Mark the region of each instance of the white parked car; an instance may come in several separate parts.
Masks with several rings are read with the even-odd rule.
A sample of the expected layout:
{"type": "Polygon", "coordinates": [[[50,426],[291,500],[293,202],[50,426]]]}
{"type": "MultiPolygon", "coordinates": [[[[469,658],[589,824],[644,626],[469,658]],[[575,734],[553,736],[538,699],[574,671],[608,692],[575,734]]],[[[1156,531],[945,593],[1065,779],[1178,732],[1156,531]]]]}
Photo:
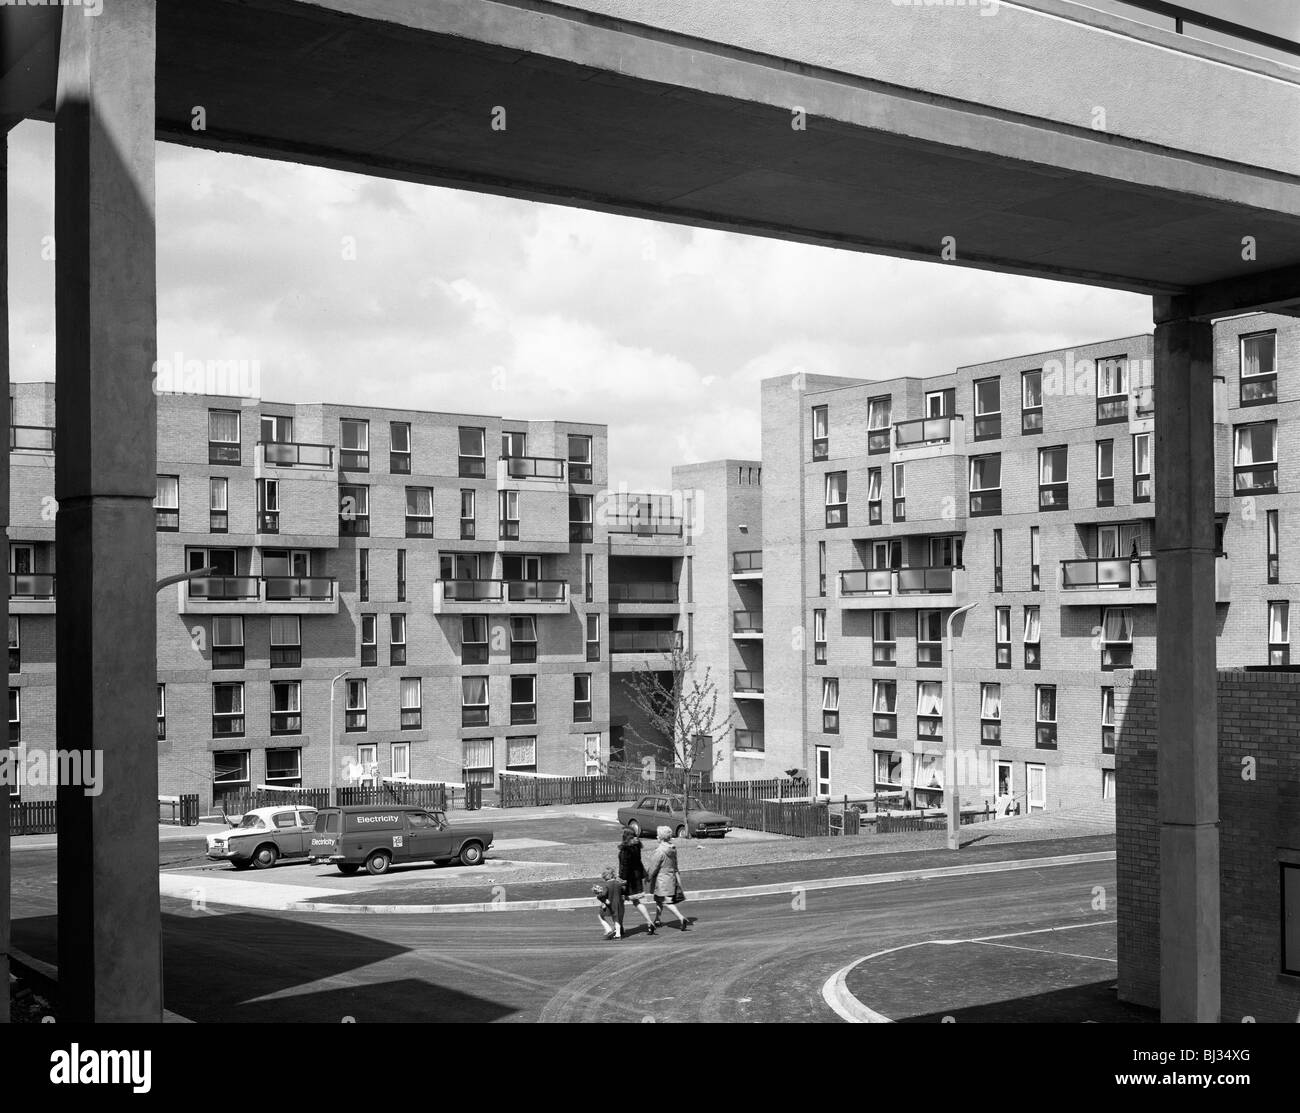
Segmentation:
{"type": "Polygon", "coordinates": [[[271,868],[282,858],[306,858],[309,847],[309,836],[315,825],[317,810],[309,807],[286,805],[248,811],[229,831],[207,837],[207,855],[208,859],[229,861],[236,869],[271,868]]]}

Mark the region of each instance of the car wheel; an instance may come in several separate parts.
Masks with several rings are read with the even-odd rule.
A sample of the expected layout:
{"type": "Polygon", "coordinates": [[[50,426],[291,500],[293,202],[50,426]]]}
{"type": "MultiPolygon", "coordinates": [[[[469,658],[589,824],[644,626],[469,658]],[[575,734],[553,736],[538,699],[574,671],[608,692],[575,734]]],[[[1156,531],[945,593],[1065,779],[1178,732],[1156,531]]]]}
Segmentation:
{"type": "Polygon", "coordinates": [[[482,864],[484,860],[484,853],[481,844],[474,842],[468,842],[460,849],[459,858],[462,865],[469,866],[474,866],[482,864]]]}
{"type": "Polygon", "coordinates": [[[372,875],[381,875],[386,873],[391,863],[390,855],[383,851],[375,851],[366,858],[365,866],[368,873],[372,875]]]}
{"type": "Polygon", "coordinates": [[[231,860],[232,867],[236,870],[243,871],[251,868],[253,864],[252,861],[241,861],[231,860]]]}
{"type": "Polygon", "coordinates": [[[641,837],[642,831],[639,824],[635,819],[628,822],[628,829],[632,832],[635,837],[641,837]]]}
{"type": "Polygon", "coordinates": [[[675,837],[680,838],[688,837],[688,830],[685,824],[678,826],[675,833],[675,837]]]}
{"type": "Polygon", "coordinates": [[[265,869],[272,868],[278,860],[279,856],[278,848],[272,844],[264,844],[255,850],[251,864],[255,869],[265,869]]]}
{"type": "Polygon", "coordinates": [[[341,863],[337,865],[338,873],[348,876],[356,874],[359,869],[359,865],[354,863],[341,863]]]}

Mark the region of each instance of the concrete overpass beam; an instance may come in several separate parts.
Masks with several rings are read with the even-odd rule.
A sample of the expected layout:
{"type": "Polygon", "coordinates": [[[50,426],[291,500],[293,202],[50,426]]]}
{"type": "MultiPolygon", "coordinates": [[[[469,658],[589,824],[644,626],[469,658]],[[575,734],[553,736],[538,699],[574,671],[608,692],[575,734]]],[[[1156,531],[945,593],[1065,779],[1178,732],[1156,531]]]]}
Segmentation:
{"type": "Polygon", "coordinates": [[[152,501],[155,492],[156,418],[152,368],[156,357],[155,190],[155,0],[115,0],[92,19],[79,7],[64,7],[60,36],[55,145],[56,235],[56,388],[57,736],[59,750],[102,753],[100,790],[64,783],[58,789],[58,876],[60,1019],[80,1021],[160,1021],[162,1016],[160,907],[157,876],[156,647],[156,554],[152,501]]]}
{"type": "Polygon", "coordinates": [[[1220,923],[1217,743],[1213,379],[1213,342],[1210,322],[1183,319],[1157,323],[1155,331],[1156,462],[1157,640],[1159,725],[1157,761],[1160,827],[1161,953],[1161,1015],[1164,1022],[1218,1022],[1220,1006],[1220,923]]]}
{"type": "MultiPolygon", "coordinates": [[[[7,242],[7,132],[0,128],[0,377],[5,395],[9,396],[8,297],[7,242]]],[[[0,806],[0,984],[8,985],[9,959],[11,940],[11,909],[10,878],[11,874],[9,806],[0,806]]],[[[4,535],[5,552],[9,551],[7,534],[9,514],[9,469],[7,457],[5,467],[0,469],[0,530],[4,535]]],[[[0,591],[0,605],[8,622],[8,590],[0,591]]],[[[0,799],[8,801],[9,785],[0,785],[0,799]]],[[[4,744],[8,745],[8,718],[3,726],[4,744]]],[[[9,1021],[9,1011],[5,1010],[0,1019],[0,1025],[9,1021]]]]}

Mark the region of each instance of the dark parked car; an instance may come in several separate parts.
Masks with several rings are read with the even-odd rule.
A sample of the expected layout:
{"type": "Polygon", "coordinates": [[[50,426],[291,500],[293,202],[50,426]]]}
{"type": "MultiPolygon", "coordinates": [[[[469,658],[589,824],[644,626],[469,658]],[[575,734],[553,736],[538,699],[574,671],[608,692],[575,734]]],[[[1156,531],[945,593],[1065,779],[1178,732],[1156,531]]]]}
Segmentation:
{"type": "Polygon", "coordinates": [[[363,864],[371,875],[385,874],[390,865],[418,862],[444,863],[454,861],[467,866],[481,865],[495,835],[490,827],[474,824],[450,825],[444,812],[406,805],[323,807],[317,815],[314,830],[307,839],[310,862],[335,864],[341,874],[355,874],[363,864]]]}
{"type": "Polygon", "coordinates": [[[661,793],[646,796],[633,805],[619,809],[617,813],[619,821],[639,836],[655,836],[659,826],[668,826],[676,837],[723,837],[732,827],[728,816],[704,809],[697,799],[691,797],[689,811],[684,807],[685,799],[680,795],[661,793]]]}

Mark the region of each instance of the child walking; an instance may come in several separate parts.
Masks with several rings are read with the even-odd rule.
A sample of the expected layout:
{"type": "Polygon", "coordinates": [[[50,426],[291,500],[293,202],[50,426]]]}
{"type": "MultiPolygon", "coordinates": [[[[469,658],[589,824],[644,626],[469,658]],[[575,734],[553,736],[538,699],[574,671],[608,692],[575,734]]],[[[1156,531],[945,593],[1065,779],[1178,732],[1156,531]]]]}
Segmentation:
{"type": "Polygon", "coordinates": [[[599,907],[598,915],[606,940],[623,938],[623,885],[613,868],[605,868],[602,873],[602,880],[591,887],[599,907]]]}

